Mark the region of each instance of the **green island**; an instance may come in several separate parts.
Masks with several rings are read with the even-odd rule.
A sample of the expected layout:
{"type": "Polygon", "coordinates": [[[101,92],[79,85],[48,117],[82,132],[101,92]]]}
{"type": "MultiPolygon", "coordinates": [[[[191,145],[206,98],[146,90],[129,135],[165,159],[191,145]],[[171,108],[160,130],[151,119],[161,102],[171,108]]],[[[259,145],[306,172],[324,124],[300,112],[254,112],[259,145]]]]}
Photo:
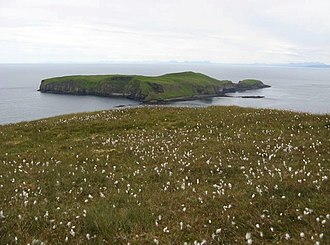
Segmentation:
{"type": "Polygon", "coordinates": [[[314,115],[294,112],[233,107],[175,108],[160,106],[150,106],[139,108],[126,108],[88,113],[73,114],[34,121],[0,126],[0,244],[250,244],[330,244],[330,152],[330,115],[314,115]]]}
{"type": "Polygon", "coordinates": [[[158,103],[181,100],[189,100],[217,96],[223,96],[226,92],[231,92],[270,87],[258,80],[252,79],[243,80],[238,83],[234,83],[228,80],[217,80],[201,73],[189,72],[182,72],[178,73],[172,73],[159,76],[123,75],[89,75],[69,76],[52,78],[43,80],[40,86],[39,91],[47,93],[58,93],[84,95],[111,96],[118,96],[140,101],[144,103],[158,103]]]}

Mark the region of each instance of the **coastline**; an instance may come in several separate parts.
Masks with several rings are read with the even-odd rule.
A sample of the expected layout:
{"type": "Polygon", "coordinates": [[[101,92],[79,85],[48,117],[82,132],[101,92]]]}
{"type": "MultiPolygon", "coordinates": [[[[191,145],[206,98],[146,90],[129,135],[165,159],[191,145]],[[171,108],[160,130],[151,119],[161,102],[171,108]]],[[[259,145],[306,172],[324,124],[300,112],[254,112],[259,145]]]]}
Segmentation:
{"type": "MultiPolygon", "coordinates": [[[[214,97],[229,97],[226,93],[240,92],[248,90],[253,90],[272,87],[265,84],[260,80],[254,79],[244,79],[236,83],[229,80],[219,80],[208,76],[204,74],[190,71],[185,72],[171,73],[158,76],[124,75],[120,74],[100,75],[80,75],[60,77],[56,77],[42,80],[38,91],[45,93],[70,94],[75,95],[89,95],[107,97],[121,97],[137,101],[148,104],[161,104],[171,102],[196,100],[214,97]]],[[[245,98],[255,98],[255,96],[249,96],[245,98]]]]}

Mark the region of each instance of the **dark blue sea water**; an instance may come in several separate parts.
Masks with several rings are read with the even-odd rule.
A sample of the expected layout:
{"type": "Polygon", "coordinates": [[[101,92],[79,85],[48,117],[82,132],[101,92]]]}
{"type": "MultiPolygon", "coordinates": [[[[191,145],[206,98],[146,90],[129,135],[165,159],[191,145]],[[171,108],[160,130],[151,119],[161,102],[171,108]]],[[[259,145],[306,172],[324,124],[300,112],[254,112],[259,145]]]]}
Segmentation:
{"type": "Polygon", "coordinates": [[[266,98],[260,99],[226,98],[216,98],[194,101],[173,103],[174,106],[197,106],[220,105],[235,105],[247,107],[272,108],[314,113],[330,113],[330,69],[324,68],[312,68],[268,67],[208,64],[182,64],[177,64],[0,64],[0,124],[32,120],[69,113],[110,109],[120,105],[135,106],[139,104],[132,100],[116,98],[106,98],[91,96],[83,96],[44,94],[37,91],[41,80],[48,77],[79,74],[109,74],[113,73],[126,74],[159,75],[170,72],[191,71],[200,72],[219,79],[228,79],[236,82],[246,78],[256,78],[272,86],[271,88],[244,92],[238,95],[262,95],[266,98]]]}

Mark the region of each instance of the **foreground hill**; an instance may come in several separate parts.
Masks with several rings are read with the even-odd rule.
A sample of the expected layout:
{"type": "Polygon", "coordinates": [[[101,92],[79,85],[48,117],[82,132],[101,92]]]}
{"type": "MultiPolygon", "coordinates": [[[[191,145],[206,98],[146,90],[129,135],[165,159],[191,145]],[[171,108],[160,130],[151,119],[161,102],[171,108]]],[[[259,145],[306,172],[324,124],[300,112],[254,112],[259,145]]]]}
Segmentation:
{"type": "Polygon", "coordinates": [[[171,108],[151,107],[76,114],[31,122],[0,126],[0,244],[64,244],[185,244],[251,244],[330,244],[330,152],[330,115],[312,115],[270,110],[260,110],[232,107],[188,108],[171,108]]]}
{"type": "Polygon", "coordinates": [[[80,76],[69,76],[46,79],[42,81],[39,89],[41,92],[86,95],[113,96],[120,96],[136,100],[147,103],[154,103],[177,100],[187,100],[205,97],[216,96],[222,95],[227,92],[231,92],[243,90],[263,88],[269,86],[264,84],[260,81],[251,79],[241,81],[237,84],[227,80],[218,80],[200,73],[188,72],[182,72],[180,73],[172,73],[154,77],[148,76],[126,75],[102,75],[80,76]]]}

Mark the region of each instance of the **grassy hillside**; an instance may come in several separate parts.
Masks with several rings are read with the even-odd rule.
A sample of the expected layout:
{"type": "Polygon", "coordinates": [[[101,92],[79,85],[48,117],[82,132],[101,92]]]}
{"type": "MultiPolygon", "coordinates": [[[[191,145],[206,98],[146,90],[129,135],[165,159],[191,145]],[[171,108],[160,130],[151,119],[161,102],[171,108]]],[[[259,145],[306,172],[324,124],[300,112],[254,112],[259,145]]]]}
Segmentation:
{"type": "Polygon", "coordinates": [[[0,126],[0,244],[42,244],[123,244],[207,244],[292,244],[330,244],[330,238],[330,115],[312,115],[270,110],[260,110],[234,107],[178,108],[145,107],[69,115],[31,122],[0,126]]]}
{"type": "Polygon", "coordinates": [[[40,89],[43,92],[59,92],[95,94],[119,93],[126,97],[130,97],[134,99],[138,99],[145,102],[170,100],[177,98],[190,98],[197,95],[214,95],[218,93],[220,88],[227,86],[234,86],[232,82],[226,80],[222,81],[212,78],[200,73],[188,72],[181,72],[152,77],[153,76],[123,75],[105,75],[83,76],[71,76],[52,78],[43,80],[40,89]],[[64,84],[70,84],[70,86],[58,87],[64,84]]]}

